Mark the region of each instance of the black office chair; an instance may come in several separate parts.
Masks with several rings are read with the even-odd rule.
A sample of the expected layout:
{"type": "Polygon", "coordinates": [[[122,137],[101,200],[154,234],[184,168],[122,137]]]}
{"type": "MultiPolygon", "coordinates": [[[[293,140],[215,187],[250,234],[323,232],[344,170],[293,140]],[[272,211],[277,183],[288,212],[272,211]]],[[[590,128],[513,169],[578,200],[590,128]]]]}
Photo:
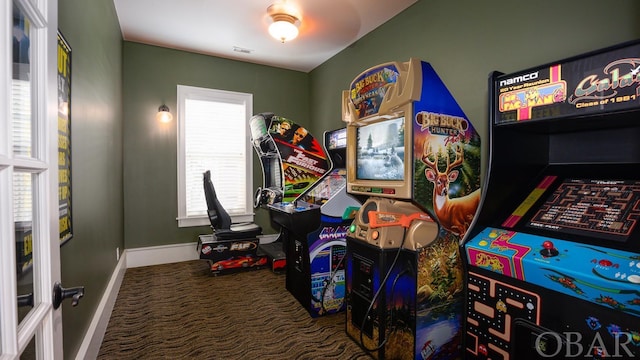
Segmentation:
{"type": "Polygon", "coordinates": [[[254,238],[261,234],[262,230],[260,226],[254,223],[243,223],[233,224],[229,215],[219,202],[211,179],[211,175],[208,169],[203,175],[204,190],[208,209],[207,212],[209,218],[215,235],[219,240],[224,240],[250,238],[254,238]]]}

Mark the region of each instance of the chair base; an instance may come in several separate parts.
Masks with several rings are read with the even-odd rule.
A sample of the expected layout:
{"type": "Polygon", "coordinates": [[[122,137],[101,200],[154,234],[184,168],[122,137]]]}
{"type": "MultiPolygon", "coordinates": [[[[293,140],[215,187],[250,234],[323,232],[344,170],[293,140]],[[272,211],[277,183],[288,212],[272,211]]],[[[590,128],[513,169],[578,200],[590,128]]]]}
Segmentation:
{"type": "Polygon", "coordinates": [[[244,239],[257,237],[262,234],[262,228],[258,225],[254,223],[239,223],[235,224],[232,224],[229,229],[214,229],[214,235],[220,240],[224,239],[225,240],[244,239]]]}
{"type": "Polygon", "coordinates": [[[266,254],[258,254],[259,239],[255,237],[235,239],[220,239],[214,234],[208,234],[206,235],[200,235],[197,246],[197,250],[200,259],[206,260],[210,264],[211,275],[221,275],[251,270],[266,268],[268,260],[266,254]]]}

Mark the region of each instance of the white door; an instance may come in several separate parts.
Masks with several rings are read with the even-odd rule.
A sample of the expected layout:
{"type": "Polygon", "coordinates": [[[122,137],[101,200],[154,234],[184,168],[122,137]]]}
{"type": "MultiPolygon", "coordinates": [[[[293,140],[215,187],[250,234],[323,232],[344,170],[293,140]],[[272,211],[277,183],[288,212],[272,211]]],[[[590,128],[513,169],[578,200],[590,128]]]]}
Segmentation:
{"type": "Polygon", "coordinates": [[[62,359],[62,320],[60,308],[54,310],[53,285],[60,280],[58,213],[58,192],[57,67],[57,0],[13,0],[0,2],[0,30],[2,51],[0,57],[0,138],[0,359],[62,359]]]}

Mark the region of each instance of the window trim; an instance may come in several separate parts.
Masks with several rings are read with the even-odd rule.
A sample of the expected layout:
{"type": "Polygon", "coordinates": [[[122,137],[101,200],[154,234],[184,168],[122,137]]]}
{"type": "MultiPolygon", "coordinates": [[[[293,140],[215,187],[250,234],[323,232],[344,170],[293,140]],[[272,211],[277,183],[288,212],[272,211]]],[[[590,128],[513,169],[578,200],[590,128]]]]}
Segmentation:
{"type": "MultiPolygon", "coordinates": [[[[245,125],[246,129],[246,134],[250,134],[250,128],[249,124],[253,113],[253,94],[181,85],[177,85],[177,141],[178,167],[177,171],[178,203],[178,217],[176,218],[179,228],[185,227],[202,226],[210,225],[210,221],[206,215],[196,216],[187,216],[186,196],[185,151],[184,104],[186,99],[207,100],[205,101],[222,100],[245,105],[246,113],[245,125]]],[[[246,182],[246,204],[247,214],[237,215],[231,215],[232,223],[249,222],[253,222],[254,218],[252,193],[253,179],[252,175],[253,171],[253,148],[250,141],[250,136],[245,137],[246,165],[245,171],[247,178],[252,180],[246,182]]]]}

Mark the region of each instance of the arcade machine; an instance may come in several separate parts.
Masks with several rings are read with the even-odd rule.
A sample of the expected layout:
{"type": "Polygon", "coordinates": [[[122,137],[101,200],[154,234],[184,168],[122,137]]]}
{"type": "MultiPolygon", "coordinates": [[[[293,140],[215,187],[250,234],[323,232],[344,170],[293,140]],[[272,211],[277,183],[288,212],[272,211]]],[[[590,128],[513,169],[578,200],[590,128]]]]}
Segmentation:
{"type": "Polygon", "coordinates": [[[286,269],[286,287],[313,317],[336,313],[344,310],[345,279],[344,274],[344,257],[346,250],[346,233],[351,221],[348,216],[342,217],[356,210],[362,205],[358,199],[346,193],[346,128],[324,132],[324,144],[332,164],[331,170],[324,175],[317,183],[292,202],[282,202],[269,205],[272,220],[282,226],[287,235],[286,253],[288,265],[286,269]]]}
{"type": "Polygon", "coordinates": [[[584,358],[591,359],[616,358],[630,359],[640,356],[640,232],[637,222],[640,218],[640,177],[639,173],[640,103],[640,41],[619,45],[511,74],[492,73],[489,80],[491,145],[488,178],[484,188],[481,206],[464,248],[468,264],[465,339],[466,358],[499,360],[584,358]]]}
{"type": "Polygon", "coordinates": [[[462,359],[463,267],[460,251],[461,241],[474,218],[479,201],[480,173],[480,138],[468,119],[430,64],[414,59],[404,63],[390,62],[366,70],[353,80],[349,90],[343,92],[343,112],[347,127],[347,193],[369,197],[356,214],[347,235],[346,276],[346,333],[376,359],[462,359]]]}
{"type": "MultiPolygon", "coordinates": [[[[253,146],[261,163],[263,174],[263,186],[256,189],[254,206],[268,209],[270,205],[283,203],[290,204],[328,172],[330,165],[326,152],[316,139],[305,128],[286,118],[269,113],[259,113],[250,119],[251,138],[253,146]]],[[[286,266],[285,242],[286,238],[285,229],[281,229],[274,242],[261,241],[259,248],[261,252],[266,254],[273,270],[283,270],[286,266]]]]}

